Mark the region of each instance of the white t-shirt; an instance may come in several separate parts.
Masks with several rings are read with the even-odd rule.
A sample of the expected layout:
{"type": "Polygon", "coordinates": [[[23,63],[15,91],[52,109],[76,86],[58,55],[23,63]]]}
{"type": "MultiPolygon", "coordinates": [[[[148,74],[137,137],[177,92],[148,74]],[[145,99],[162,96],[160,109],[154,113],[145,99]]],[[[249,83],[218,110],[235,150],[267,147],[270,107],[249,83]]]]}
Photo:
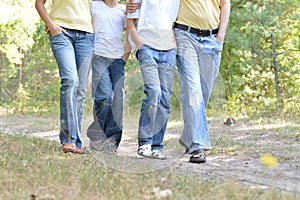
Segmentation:
{"type": "Polygon", "coordinates": [[[120,4],[113,8],[108,7],[103,1],[91,1],[91,7],[92,23],[94,31],[95,36],[94,45],[95,51],[94,49],[94,54],[109,58],[122,58],[124,49],[122,41],[122,31],[125,26],[126,22],[125,5],[120,4]]]}
{"type": "MultiPolygon", "coordinates": [[[[127,18],[138,18],[137,28],[137,32],[142,43],[147,45],[155,49],[160,50],[168,50],[176,47],[176,43],[174,33],[172,27],[173,23],[176,19],[179,7],[180,0],[135,0],[135,2],[142,2],[141,8],[134,13],[128,13],[127,18]]],[[[129,33],[129,37],[128,39],[130,43],[132,49],[135,49],[135,45],[129,33]]]]}

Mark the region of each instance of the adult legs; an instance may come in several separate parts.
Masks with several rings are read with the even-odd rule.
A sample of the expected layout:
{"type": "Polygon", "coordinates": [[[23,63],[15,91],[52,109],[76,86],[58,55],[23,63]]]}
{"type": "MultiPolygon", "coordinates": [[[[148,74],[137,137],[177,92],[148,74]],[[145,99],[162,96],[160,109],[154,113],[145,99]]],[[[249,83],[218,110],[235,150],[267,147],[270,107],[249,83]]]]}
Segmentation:
{"type": "Polygon", "coordinates": [[[61,80],[60,95],[60,120],[61,124],[59,137],[62,144],[66,144],[70,143],[75,144],[77,140],[79,132],[77,124],[77,113],[76,100],[77,96],[76,91],[76,87],[78,83],[78,79],[76,65],[75,53],[71,38],[63,33],[53,37],[50,34],[50,39],[52,50],[56,59],[58,66],[61,80]]]}
{"type": "Polygon", "coordinates": [[[199,51],[201,51],[198,41],[191,37],[190,34],[184,31],[178,30],[175,29],[175,32],[177,44],[177,63],[179,74],[181,89],[181,100],[184,123],[184,127],[183,132],[180,139],[180,142],[188,151],[190,153],[200,149],[210,149],[211,147],[208,131],[206,119],[205,102],[203,95],[201,80],[201,73],[199,59],[199,51]]]}
{"type": "Polygon", "coordinates": [[[93,34],[87,33],[80,31],[68,30],[68,34],[62,33],[53,37],[50,35],[50,39],[51,47],[58,65],[61,80],[60,97],[60,119],[61,123],[60,134],[60,140],[62,144],[70,144],[68,143],[76,144],[77,147],[81,147],[82,143],[80,137],[81,125],[82,107],[86,89],[86,85],[90,64],[93,48],[93,34]],[[84,48],[79,44],[82,43],[84,48]]]}

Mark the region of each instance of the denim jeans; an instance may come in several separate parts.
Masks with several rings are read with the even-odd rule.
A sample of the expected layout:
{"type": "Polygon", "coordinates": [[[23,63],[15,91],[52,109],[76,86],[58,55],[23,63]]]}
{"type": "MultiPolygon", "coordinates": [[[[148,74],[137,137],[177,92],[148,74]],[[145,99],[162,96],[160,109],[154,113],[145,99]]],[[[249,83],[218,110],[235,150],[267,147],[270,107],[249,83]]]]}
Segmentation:
{"type": "Polygon", "coordinates": [[[203,37],[198,36],[189,32],[180,30],[175,28],[175,32],[177,44],[177,63],[180,81],[181,92],[180,92],[184,124],[184,128],[180,140],[180,142],[190,153],[196,150],[202,149],[206,150],[211,149],[211,144],[207,126],[206,113],[206,109],[214,84],[217,79],[219,70],[222,48],[223,44],[216,40],[216,35],[212,35],[203,37]]]}
{"type": "Polygon", "coordinates": [[[77,148],[82,146],[82,142],[80,138],[82,116],[83,110],[83,105],[86,93],[86,86],[93,53],[93,34],[81,31],[66,29],[69,34],[62,33],[53,37],[49,34],[51,46],[53,53],[58,65],[60,78],[61,78],[60,97],[60,124],[61,124],[59,137],[62,144],[71,143],[76,144],[77,148]]]}
{"type": "Polygon", "coordinates": [[[139,146],[151,144],[153,150],[162,150],[163,146],[163,140],[166,129],[167,124],[171,110],[171,104],[170,99],[171,95],[172,85],[174,74],[174,68],[176,57],[176,49],[173,49],[165,51],[156,50],[148,46],[144,45],[138,52],[138,59],[140,66],[142,75],[144,82],[144,92],[147,96],[142,100],[142,104],[139,122],[138,136],[138,140],[139,146]]]}
{"type": "Polygon", "coordinates": [[[114,59],[102,57],[98,55],[94,55],[92,61],[92,96],[94,100],[94,115],[95,121],[92,123],[99,123],[98,130],[92,130],[88,132],[93,132],[93,135],[89,134],[88,133],[88,137],[92,140],[99,140],[108,138],[115,144],[117,148],[121,140],[122,135],[123,123],[123,110],[125,90],[124,87],[124,67],[126,63],[123,59],[114,59]]]}

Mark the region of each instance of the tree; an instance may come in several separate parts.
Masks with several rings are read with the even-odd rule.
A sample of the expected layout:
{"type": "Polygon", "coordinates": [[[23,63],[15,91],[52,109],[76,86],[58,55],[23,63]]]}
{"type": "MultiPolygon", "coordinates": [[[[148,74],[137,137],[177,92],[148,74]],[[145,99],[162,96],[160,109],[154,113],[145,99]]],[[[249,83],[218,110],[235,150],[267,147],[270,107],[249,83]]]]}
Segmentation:
{"type": "Polygon", "coordinates": [[[274,76],[273,58],[271,34],[276,35],[276,44],[277,52],[286,52],[284,55],[277,57],[278,64],[279,88],[286,107],[282,111],[294,109],[290,105],[295,101],[291,99],[291,94],[298,96],[299,100],[299,87],[294,88],[290,87],[299,81],[299,53],[294,53],[297,51],[291,51],[288,49],[297,49],[299,28],[300,10],[299,3],[295,1],[291,0],[282,1],[278,0],[260,0],[256,1],[232,1],[232,10],[230,26],[227,35],[226,45],[224,47],[223,60],[221,69],[221,73],[225,80],[225,84],[228,102],[227,106],[235,109],[229,109],[230,112],[245,113],[257,113],[257,111],[273,112],[276,108],[277,97],[276,96],[276,86],[274,76]]]}
{"type": "Polygon", "coordinates": [[[24,76],[23,72],[25,67],[23,60],[25,53],[32,47],[34,43],[33,36],[36,31],[36,23],[38,19],[36,12],[34,10],[34,1],[30,0],[26,2],[20,0],[14,1],[8,0],[4,0],[0,2],[0,38],[1,42],[0,47],[0,51],[2,59],[1,66],[1,70],[0,83],[1,81],[0,95],[2,92],[2,87],[9,88],[9,93],[8,97],[12,97],[16,90],[24,85],[24,76]]]}
{"type": "Polygon", "coordinates": [[[59,95],[59,80],[57,67],[50,48],[48,36],[45,32],[45,27],[43,23],[40,19],[34,7],[34,0],[26,1],[14,1],[6,0],[0,3],[0,35],[1,43],[0,50],[1,60],[0,93],[5,98],[1,98],[0,105],[6,103],[13,107],[15,112],[22,112],[28,110],[32,110],[38,112],[56,111],[59,95]]]}

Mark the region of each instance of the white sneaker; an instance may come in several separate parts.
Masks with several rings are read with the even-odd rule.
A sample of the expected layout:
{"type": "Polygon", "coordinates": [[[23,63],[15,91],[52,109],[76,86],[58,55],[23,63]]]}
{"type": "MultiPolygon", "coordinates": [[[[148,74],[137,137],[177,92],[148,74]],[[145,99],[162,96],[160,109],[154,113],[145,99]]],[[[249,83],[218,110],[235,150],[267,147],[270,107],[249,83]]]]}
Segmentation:
{"type": "Polygon", "coordinates": [[[137,153],[139,155],[145,157],[150,157],[148,158],[152,157],[152,153],[153,153],[151,149],[151,145],[149,144],[145,145],[143,145],[138,148],[137,153]]]}
{"type": "Polygon", "coordinates": [[[162,154],[162,152],[158,150],[153,150],[151,158],[159,159],[164,160],[166,159],[166,156],[162,154]]]}

